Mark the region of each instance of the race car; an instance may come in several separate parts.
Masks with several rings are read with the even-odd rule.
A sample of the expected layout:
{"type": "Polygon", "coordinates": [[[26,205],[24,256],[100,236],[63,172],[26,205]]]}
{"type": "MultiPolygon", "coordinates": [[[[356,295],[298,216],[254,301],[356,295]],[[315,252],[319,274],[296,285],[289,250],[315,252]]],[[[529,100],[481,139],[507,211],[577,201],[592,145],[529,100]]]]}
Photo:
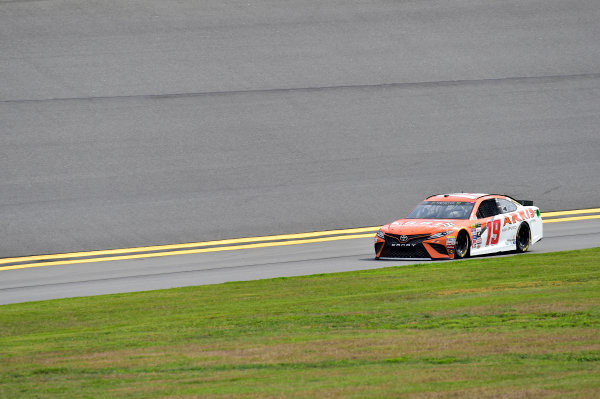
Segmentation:
{"type": "Polygon", "coordinates": [[[382,226],[376,234],[374,246],[376,259],[389,258],[459,259],[471,256],[510,251],[525,252],[535,243],[543,239],[543,227],[539,209],[533,205],[533,201],[519,201],[505,195],[455,193],[457,194],[441,194],[430,196],[418,205],[407,217],[382,226]]]}

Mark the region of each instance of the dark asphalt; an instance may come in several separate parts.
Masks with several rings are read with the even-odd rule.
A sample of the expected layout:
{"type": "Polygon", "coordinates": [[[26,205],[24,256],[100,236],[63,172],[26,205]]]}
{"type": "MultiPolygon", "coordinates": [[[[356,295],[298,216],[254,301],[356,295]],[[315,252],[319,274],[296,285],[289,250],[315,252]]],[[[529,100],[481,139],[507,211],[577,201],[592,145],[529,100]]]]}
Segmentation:
{"type": "Polygon", "coordinates": [[[0,219],[2,226],[0,257],[138,246],[377,225],[404,215],[422,198],[433,193],[457,191],[500,192],[535,201],[544,211],[598,207],[600,194],[600,6],[596,0],[434,1],[263,1],[255,2],[126,0],[90,2],[47,0],[43,1],[0,1],[0,219]]]}

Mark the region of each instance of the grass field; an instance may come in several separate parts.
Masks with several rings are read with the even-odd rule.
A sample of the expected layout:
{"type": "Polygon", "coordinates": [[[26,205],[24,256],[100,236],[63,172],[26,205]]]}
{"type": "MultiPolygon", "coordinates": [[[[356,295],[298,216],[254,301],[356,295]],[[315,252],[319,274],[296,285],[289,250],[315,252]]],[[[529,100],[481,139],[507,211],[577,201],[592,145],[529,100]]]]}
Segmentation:
{"type": "Polygon", "coordinates": [[[449,397],[506,398],[567,397],[600,397],[600,248],[587,250],[441,262],[357,272],[243,282],[167,290],[0,306],[0,398],[91,398],[216,397],[237,398],[268,397],[403,397],[426,398],[449,397]]]}

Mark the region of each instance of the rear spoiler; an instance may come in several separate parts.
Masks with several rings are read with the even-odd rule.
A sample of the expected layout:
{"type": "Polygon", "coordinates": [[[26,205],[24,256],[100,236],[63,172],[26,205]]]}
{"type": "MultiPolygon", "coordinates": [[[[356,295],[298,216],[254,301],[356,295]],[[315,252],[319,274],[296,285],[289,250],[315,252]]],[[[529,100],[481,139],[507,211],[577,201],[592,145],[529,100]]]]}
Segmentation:
{"type": "Polygon", "coordinates": [[[533,206],[534,202],[531,200],[515,200],[519,203],[524,206],[533,206]]]}

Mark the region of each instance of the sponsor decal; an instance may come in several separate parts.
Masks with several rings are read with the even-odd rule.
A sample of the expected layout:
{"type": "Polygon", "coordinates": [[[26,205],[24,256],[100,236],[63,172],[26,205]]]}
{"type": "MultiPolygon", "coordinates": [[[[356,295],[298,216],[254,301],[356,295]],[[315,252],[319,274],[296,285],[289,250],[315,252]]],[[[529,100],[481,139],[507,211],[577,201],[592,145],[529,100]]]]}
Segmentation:
{"type": "Polygon", "coordinates": [[[507,215],[504,217],[503,226],[506,226],[508,224],[513,224],[519,222],[523,220],[530,219],[535,217],[535,213],[532,209],[528,209],[526,210],[522,210],[517,213],[517,212],[507,215]]]}
{"type": "Polygon", "coordinates": [[[479,224],[479,227],[472,228],[471,231],[472,239],[474,242],[481,238],[482,233],[482,230],[479,224]]]}
{"type": "Polygon", "coordinates": [[[447,249],[449,254],[452,255],[454,252],[454,246],[456,243],[456,237],[446,237],[446,249],[447,249]]]}

